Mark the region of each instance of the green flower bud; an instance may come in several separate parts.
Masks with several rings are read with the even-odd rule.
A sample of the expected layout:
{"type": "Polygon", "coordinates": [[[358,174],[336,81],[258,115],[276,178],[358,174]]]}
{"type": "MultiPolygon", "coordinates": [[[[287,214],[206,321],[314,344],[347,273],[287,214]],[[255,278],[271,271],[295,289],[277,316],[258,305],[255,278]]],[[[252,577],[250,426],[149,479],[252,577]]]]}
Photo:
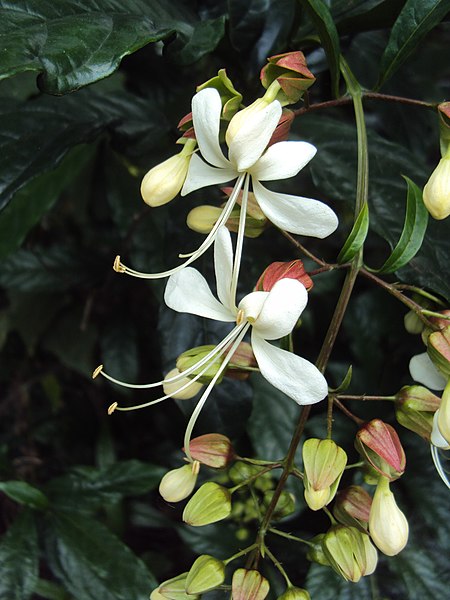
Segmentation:
{"type": "Polygon", "coordinates": [[[167,373],[163,385],[164,394],[169,396],[175,399],[182,400],[190,399],[196,396],[204,385],[198,381],[193,381],[187,377],[184,377],[174,382],[165,381],[181,373],[176,367],[167,373]]]}
{"type": "Polygon", "coordinates": [[[435,331],[429,335],[427,343],[427,351],[430,358],[439,371],[447,378],[450,378],[450,325],[449,325],[440,331],[435,331]]]}
{"type": "Polygon", "coordinates": [[[258,571],[254,570],[239,569],[234,572],[232,580],[232,600],[264,600],[268,593],[270,588],[269,583],[258,571]]]}
{"type": "Polygon", "coordinates": [[[194,208],[188,214],[186,223],[190,230],[203,234],[209,234],[222,213],[222,208],[209,205],[202,205],[194,208]]]}
{"type": "Polygon", "coordinates": [[[418,316],[412,309],[405,314],[404,319],[404,325],[407,332],[411,334],[420,334],[424,328],[424,324],[418,316]]]}
{"type": "Polygon", "coordinates": [[[371,497],[365,489],[360,486],[352,485],[337,494],[335,503],[333,509],[333,513],[336,519],[342,524],[355,527],[362,532],[366,533],[372,501],[371,497]]]}
{"type": "Polygon", "coordinates": [[[347,462],[347,456],[344,450],[337,445],[334,441],[328,439],[322,440],[316,438],[312,438],[305,441],[302,452],[303,457],[304,469],[305,500],[310,508],[315,511],[320,509],[327,505],[335,496],[339,483],[347,462]]]}
{"type": "Polygon", "coordinates": [[[225,579],[225,564],[221,561],[209,555],[202,555],[196,559],[188,574],[186,582],[186,590],[187,594],[192,595],[201,594],[214,589],[222,584],[225,579]]]}
{"type": "Polygon", "coordinates": [[[374,572],[377,564],[377,551],[371,543],[368,535],[361,532],[355,528],[342,525],[338,525],[332,527],[325,535],[322,542],[324,552],[332,568],[347,581],[358,582],[362,576],[369,575],[374,572]]]}
{"type": "Polygon", "coordinates": [[[384,477],[380,477],[374,496],[370,513],[369,522],[369,529],[371,537],[377,547],[385,554],[389,556],[393,556],[399,553],[405,546],[408,540],[409,528],[407,520],[404,514],[397,506],[393,493],[390,491],[388,478],[384,477]]]}
{"type": "MultiPolygon", "coordinates": [[[[216,347],[213,345],[203,345],[188,350],[179,355],[176,362],[177,369],[182,373],[186,370],[192,368],[210,353],[216,347]]],[[[195,381],[205,385],[209,384],[221,367],[223,359],[219,358],[212,362],[207,370],[195,381]]],[[[206,367],[205,363],[190,373],[189,377],[193,377],[206,367]]],[[[217,381],[218,384],[222,380],[223,376],[221,376],[217,381]]]]}
{"type": "Polygon", "coordinates": [[[170,471],[165,474],[160,482],[159,491],[162,497],[168,502],[178,502],[188,497],[192,492],[196,483],[199,471],[200,465],[197,460],[179,468],[170,471]]]}
{"type": "Polygon", "coordinates": [[[395,395],[395,404],[396,418],[399,423],[406,428],[416,433],[429,442],[432,430],[433,416],[440,404],[440,398],[423,386],[416,385],[414,386],[405,386],[395,395]]]}
{"type": "Polygon", "coordinates": [[[296,587],[290,587],[280,596],[279,596],[277,600],[311,600],[310,594],[307,591],[307,590],[296,587]]]}
{"type": "Polygon", "coordinates": [[[184,510],[183,515],[183,521],[192,526],[201,526],[210,524],[224,519],[230,515],[231,511],[231,494],[229,490],[213,482],[207,482],[201,486],[189,501],[184,510]]]}
{"type": "Polygon", "coordinates": [[[310,540],[310,545],[306,555],[306,558],[312,562],[314,562],[323,566],[330,566],[330,563],[327,558],[324,552],[322,543],[325,536],[325,534],[319,534],[310,540]]]}
{"type": "Polygon", "coordinates": [[[185,590],[186,582],[188,573],[185,572],[160,584],[160,586],[151,593],[150,600],[196,600],[199,596],[188,595],[185,590]]]}
{"type": "Polygon", "coordinates": [[[375,469],[381,474],[392,480],[399,478],[404,472],[406,464],[406,459],[405,454],[397,433],[393,427],[385,423],[379,419],[374,419],[361,427],[356,436],[355,447],[364,459],[375,469]]]}

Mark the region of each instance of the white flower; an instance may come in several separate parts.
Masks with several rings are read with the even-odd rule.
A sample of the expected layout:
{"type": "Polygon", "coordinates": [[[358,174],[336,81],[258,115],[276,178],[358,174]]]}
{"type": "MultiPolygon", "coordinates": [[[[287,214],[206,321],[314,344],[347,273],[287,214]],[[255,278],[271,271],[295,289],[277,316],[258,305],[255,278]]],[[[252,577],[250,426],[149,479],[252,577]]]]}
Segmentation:
{"type": "Polygon", "coordinates": [[[396,503],[393,493],[390,491],[388,478],[381,476],[378,482],[370,510],[369,521],[369,529],[370,535],[375,544],[385,555],[392,556],[396,555],[404,548],[408,541],[409,529],[408,522],[405,516],[396,503]]]}
{"type": "Polygon", "coordinates": [[[226,134],[228,157],[221,150],[219,138],[222,103],[218,91],[212,88],[206,88],[197,93],[192,99],[192,117],[197,142],[202,158],[197,154],[193,154],[190,160],[188,173],[181,192],[182,197],[203,187],[238,180],[215,225],[199,248],[194,252],[179,256],[187,259],[183,264],[162,273],[146,274],[129,269],[117,260],[116,270],[139,277],[151,279],[168,276],[181,270],[202,255],[213,243],[220,227],[226,223],[242,189],[241,216],[235,255],[240,256],[245,225],[245,219],[250,181],[256,200],[266,217],[277,226],[292,233],[322,238],[331,234],[338,226],[338,219],[332,209],[318,200],[273,192],[264,187],[261,182],[290,178],[296,175],[315,155],[317,149],[307,142],[295,141],[283,141],[266,148],[280,119],[282,110],[279,101],[267,102],[262,98],[236,114],[230,121],[226,134]]]}

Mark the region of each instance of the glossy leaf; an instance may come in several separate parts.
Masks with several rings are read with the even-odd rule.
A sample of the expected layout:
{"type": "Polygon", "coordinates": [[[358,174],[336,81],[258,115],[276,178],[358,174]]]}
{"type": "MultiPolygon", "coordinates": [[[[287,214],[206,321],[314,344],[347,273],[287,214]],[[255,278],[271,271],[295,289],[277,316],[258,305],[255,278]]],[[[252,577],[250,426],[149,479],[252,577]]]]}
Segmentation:
{"type": "Polygon", "coordinates": [[[48,501],[45,495],[40,490],[24,481],[9,480],[11,481],[6,481],[0,482],[0,491],[6,494],[11,499],[20,504],[36,509],[42,510],[48,507],[48,501]]]}
{"type": "Polygon", "coordinates": [[[363,206],[343,247],[338,255],[337,262],[341,264],[351,261],[359,251],[363,245],[367,235],[369,227],[369,211],[367,201],[363,206]]]}
{"type": "Polygon", "coordinates": [[[330,567],[326,567],[316,564],[312,564],[308,573],[305,586],[311,596],[315,600],[373,600],[369,579],[363,577],[358,583],[354,583],[346,581],[335,573],[330,567]]]}
{"type": "Polygon", "coordinates": [[[411,54],[417,48],[423,37],[437,25],[450,10],[450,0],[407,0],[391,31],[389,40],[381,60],[379,82],[377,88],[382,86],[411,54]]]}
{"type": "Polygon", "coordinates": [[[405,221],[402,233],[398,243],[385,263],[378,271],[382,273],[391,273],[396,271],[405,265],[416,255],[420,248],[426,232],[428,220],[428,212],[423,202],[422,195],[422,191],[409,178],[405,177],[408,186],[407,201],[405,221]]]}
{"type": "Polygon", "coordinates": [[[336,27],[328,7],[323,0],[304,0],[303,4],[307,10],[319,34],[320,39],[326,54],[331,76],[331,82],[334,96],[339,97],[340,61],[340,49],[339,38],[336,27]]]}
{"type": "Polygon", "coordinates": [[[90,518],[58,513],[49,517],[47,537],[47,551],[51,570],[72,596],[85,600],[97,600],[104,597],[113,600],[148,600],[149,593],[156,585],[155,579],[140,559],[102,524],[90,518]]]}
{"type": "Polygon", "coordinates": [[[1,567],[0,588],[0,598],[7,600],[28,600],[32,596],[38,579],[39,557],[39,552],[36,529],[32,513],[24,510],[16,519],[7,532],[0,540],[0,563],[1,567]]]}

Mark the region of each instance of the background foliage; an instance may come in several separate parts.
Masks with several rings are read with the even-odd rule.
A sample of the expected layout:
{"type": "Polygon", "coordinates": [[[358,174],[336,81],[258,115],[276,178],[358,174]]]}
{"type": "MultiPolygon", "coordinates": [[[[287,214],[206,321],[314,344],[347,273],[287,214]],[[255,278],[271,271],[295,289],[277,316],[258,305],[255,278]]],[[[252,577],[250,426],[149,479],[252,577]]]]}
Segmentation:
{"type": "MultiPolygon", "coordinates": [[[[1,506],[0,599],[144,600],[157,582],[184,571],[199,552],[224,557],[238,550],[252,527],[237,518],[198,530],[180,524],[181,509],[164,504],[156,489],[163,472],[181,463],[180,441],[189,404],[165,403],[141,414],[106,416],[106,408],[125,391],[90,378],[91,369],[101,362],[119,378],[135,381],[157,381],[184,349],[220,339],[221,332],[191,316],[174,314],[161,304],[164,282],[147,283],[116,275],[111,268],[116,253],[138,269],[152,271],[175,264],[178,248],[190,248],[196,240],[184,225],[187,212],[196,203],[219,199],[216,190],[202,191],[155,210],[143,205],[138,188],[144,172],[173,153],[177,121],[188,112],[195,87],[224,67],[248,103],[261,93],[258,74],[268,55],[301,48],[318,80],[310,93],[310,104],[331,99],[340,90],[338,57],[339,47],[359,80],[366,88],[439,103],[449,96],[450,1],[440,0],[197,0],[58,0],[0,0],[0,249],[0,330],[1,366],[0,500],[1,506]]],[[[433,471],[426,444],[405,429],[400,431],[410,466],[395,487],[411,525],[411,541],[404,553],[382,564],[374,576],[354,585],[339,580],[331,571],[306,562],[301,549],[280,543],[277,552],[295,583],[307,586],[314,600],[384,598],[393,600],[446,597],[450,537],[446,490],[433,471]]],[[[365,107],[369,129],[371,221],[365,256],[369,266],[380,267],[401,235],[406,203],[406,175],[421,188],[439,159],[437,116],[422,108],[366,100],[365,107]]],[[[411,354],[422,351],[421,341],[403,330],[404,308],[365,281],[359,280],[327,372],[331,385],[338,385],[351,363],[354,374],[350,393],[392,394],[410,381],[407,366],[411,354]]],[[[308,248],[330,261],[335,260],[352,225],[356,164],[356,133],[351,106],[306,113],[296,119],[291,135],[313,142],[319,149],[308,173],[284,183],[284,191],[325,199],[339,213],[341,228],[327,242],[307,242],[308,248]]],[[[227,380],[213,392],[197,430],[229,434],[241,454],[273,460],[285,455],[298,414],[298,407],[256,375],[247,385],[227,380]]],[[[423,286],[450,299],[448,276],[450,221],[429,223],[423,248],[409,264],[388,278],[423,286]]],[[[318,275],[303,326],[302,356],[315,360],[339,292],[341,274],[318,275]]],[[[295,257],[287,242],[273,229],[248,242],[241,289],[249,290],[269,261],[295,257]]],[[[297,490],[297,510],[286,524],[288,531],[307,536],[327,526],[321,514],[306,520],[301,490],[297,490]]],[[[336,441],[345,444],[351,462],[357,455],[349,444],[356,427],[338,413],[335,425],[336,441]]],[[[393,423],[392,408],[366,405],[354,407],[362,418],[380,416],[393,423]]],[[[308,425],[309,435],[324,435],[324,407],[318,405],[308,425]]],[[[276,573],[267,572],[275,596],[283,589],[276,573]]]]}

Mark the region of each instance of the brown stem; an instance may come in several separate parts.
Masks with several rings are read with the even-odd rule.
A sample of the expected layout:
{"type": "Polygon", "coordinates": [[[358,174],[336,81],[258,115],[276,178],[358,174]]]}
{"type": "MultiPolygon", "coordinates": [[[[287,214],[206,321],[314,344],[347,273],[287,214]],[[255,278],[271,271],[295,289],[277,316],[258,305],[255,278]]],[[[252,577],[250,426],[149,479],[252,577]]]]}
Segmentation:
{"type": "Polygon", "coordinates": [[[286,239],[288,239],[291,244],[300,252],[304,254],[310,258],[315,262],[323,267],[327,270],[331,270],[333,267],[324,261],[317,257],[307,249],[290,234],[286,231],[282,229],[278,229],[286,239]]]}
{"type": "Polygon", "coordinates": [[[364,395],[346,395],[338,394],[334,397],[340,400],[346,400],[369,401],[376,401],[387,400],[391,401],[395,399],[395,396],[386,396],[364,395]]]}
{"type": "Polygon", "coordinates": [[[354,414],[348,409],[336,398],[334,400],[335,405],[347,416],[357,424],[358,426],[363,424],[365,421],[354,414]]]}

